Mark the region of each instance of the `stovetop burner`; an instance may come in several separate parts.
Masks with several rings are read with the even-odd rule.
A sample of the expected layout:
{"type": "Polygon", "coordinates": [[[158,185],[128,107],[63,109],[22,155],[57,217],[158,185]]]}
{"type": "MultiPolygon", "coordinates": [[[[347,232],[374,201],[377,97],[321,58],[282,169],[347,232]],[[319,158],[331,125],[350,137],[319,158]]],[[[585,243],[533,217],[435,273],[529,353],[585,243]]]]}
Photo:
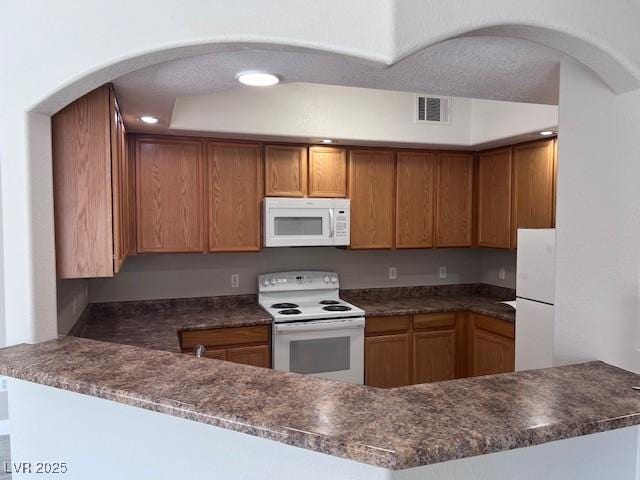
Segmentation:
{"type": "Polygon", "coordinates": [[[344,305],[329,305],[324,307],[323,306],[323,310],[328,311],[348,311],[352,308],[344,305]]]}
{"type": "Polygon", "coordinates": [[[298,309],[293,308],[289,308],[289,309],[280,310],[278,313],[282,315],[292,315],[301,314],[302,312],[298,309]]]}
{"type": "Polygon", "coordinates": [[[324,305],[336,305],[340,303],[339,301],[333,300],[323,300],[319,302],[319,304],[324,305]]]}
{"type": "Polygon", "coordinates": [[[270,308],[279,309],[295,309],[299,307],[299,305],[292,303],[276,303],[272,305],[271,304],[270,308]]]}

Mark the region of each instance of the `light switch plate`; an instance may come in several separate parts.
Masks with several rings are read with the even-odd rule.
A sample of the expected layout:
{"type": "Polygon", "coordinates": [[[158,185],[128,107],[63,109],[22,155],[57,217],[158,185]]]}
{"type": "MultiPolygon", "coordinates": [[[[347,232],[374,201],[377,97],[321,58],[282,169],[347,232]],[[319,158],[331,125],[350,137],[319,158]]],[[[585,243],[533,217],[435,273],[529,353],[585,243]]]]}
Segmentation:
{"type": "Polygon", "coordinates": [[[506,272],[505,268],[500,268],[499,271],[499,279],[504,280],[506,279],[506,272]]]}
{"type": "Polygon", "coordinates": [[[393,280],[397,279],[397,267],[389,267],[388,276],[389,280],[393,280]]]}
{"type": "Polygon", "coordinates": [[[231,288],[239,288],[239,283],[240,279],[239,278],[239,274],[232,274],[231,277],[231,288]]]}
{"type": "Polygon", "coordinates": [[[447,277],[447,267],[445,266],[441,266],[439,269],[439,278],[442,279],[446,279],[447,277]]]}

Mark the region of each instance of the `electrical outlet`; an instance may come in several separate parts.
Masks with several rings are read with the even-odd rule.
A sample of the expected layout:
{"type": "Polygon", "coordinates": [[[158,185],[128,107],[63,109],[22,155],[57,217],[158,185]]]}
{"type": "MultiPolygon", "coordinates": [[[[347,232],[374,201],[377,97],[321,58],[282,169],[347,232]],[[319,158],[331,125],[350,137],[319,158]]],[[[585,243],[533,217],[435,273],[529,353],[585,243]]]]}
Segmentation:
{"type": "Polygon", "coordinates": [[[77,296],[74,295],[73,297],[72,304],[72,311],[75,316],[77,313],[77,308],[78,304],[77,300],[77,296]]]}
{"type": "Polygon", "coordinates": [[[239,288],[240,278],[239,279],[239,274],[232,274],[231,277],[231,288],[239,288]]]}
{"type": "Polygon", "coordinates": [[[447,267],[445,266],[441,266],[439,269],[439,278],[442,279],[446,279],[447,277],[447,267]]]}
{"type": "Polygon", "coordinates": [[[388,273],[388,277],[390,280],[394,280],[397,279],[397,267],[389,267],[388,273]]]}
{"type": "Polygon", "coordinates": [[[83,291],[84,293],[84,298],[87,299],[88,297],[88,283],[85,283],[83,291]]]}
{"type": "Polygon", "coordinates": [[[506,272],[505,268],[500,268],[498,273],[499,279],[504,280],[506,279],[506,272]]]}

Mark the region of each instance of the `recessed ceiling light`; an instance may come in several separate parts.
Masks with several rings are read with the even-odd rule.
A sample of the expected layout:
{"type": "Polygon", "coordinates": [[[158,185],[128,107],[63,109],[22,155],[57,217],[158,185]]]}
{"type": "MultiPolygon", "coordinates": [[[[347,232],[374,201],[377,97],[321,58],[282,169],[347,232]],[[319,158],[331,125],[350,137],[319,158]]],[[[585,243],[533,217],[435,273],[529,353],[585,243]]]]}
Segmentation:
{"type": "Polygon", "coordinates": [[[325,144],[329,144],[333,143],[333,140],[328,138],[324,138],[326,139],[322,139],[321,142],[325,144]]]}
{"type": "Polygon", "coordinates": [[[280,82],[277,76],[272,74],[267,73],[255,72],[247,72],[239,74],[237,78],[239,82],[249,86],[255,86],[260,87],[274,85],[280,82]]]}
{"type": "Polygon", "coordinates": [[[159,122],[159,119],[156,117],[148,115],[143,115],[138,117],[138,121],[148,124],[155,124],[159,122]]]}
{"type": "Polygon", "coordinates": [[[544,130],[546,131],[541,131],[540,130],[539,135],[544,136],[549,136],[554,134],[555,132],[551,130],[544,130]]]}

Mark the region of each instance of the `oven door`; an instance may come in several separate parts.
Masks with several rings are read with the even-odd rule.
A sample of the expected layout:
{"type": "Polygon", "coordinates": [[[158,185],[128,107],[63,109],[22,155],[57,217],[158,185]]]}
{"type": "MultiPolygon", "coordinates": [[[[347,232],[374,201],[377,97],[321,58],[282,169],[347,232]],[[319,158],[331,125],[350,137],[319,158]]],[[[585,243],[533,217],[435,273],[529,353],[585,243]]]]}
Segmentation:
{"type": "Polygon", "coordinates": [[[302,208],[295,208],[273,207],[267,209],[265,216],[265,246],[269,247],[298,246],[318,246],[334,244],[334,221],[332,208],[310,206],[302,208]]]}
{"type": "Polygon", "coordinates": [[[274,369],[312,375],[324,378],[358,384],[363,384],[364,378],[364,317],[355,318],[339,319],[279,324],[275,324],[273,330],[273,359],[274,369]]]}

